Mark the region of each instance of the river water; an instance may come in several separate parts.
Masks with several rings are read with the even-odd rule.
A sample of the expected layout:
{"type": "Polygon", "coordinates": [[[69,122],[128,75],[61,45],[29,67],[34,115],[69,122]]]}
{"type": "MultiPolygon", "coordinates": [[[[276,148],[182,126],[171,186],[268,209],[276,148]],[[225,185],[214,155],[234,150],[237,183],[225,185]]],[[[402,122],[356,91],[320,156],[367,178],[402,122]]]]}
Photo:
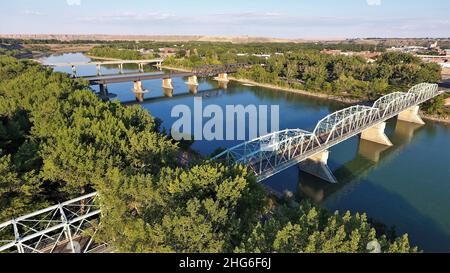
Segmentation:
{"type": "MultiPolygon", "coordinates": [[[[386,132],[395,146],[389,148],[368,142],[362,141],[355,137],[333,147],[330,151],[329,165],[340,183],[332,185],[299,171],[297,167],[293,167],[263,182],[278,192],[292,192],[298,199],[309,198],[331,211],[366,212],[369,217],[396,228],[397,233],[408,233],[413,244],[428,252],[450,252],[450,125],[427,121],[427,125],[421,126],[393,120],[388,121],[386,132]]],[[[225,105],[280,105],[280,129],[297,128],[312,131],[319,120],[337,110],[344,108],[342,104],[286,92],[242,85],[231,81],[225,89],[219,87],[217,82],[200,78],[197,96],[202,96],[204,106],[215,104],[225,109],[225,105]]],[[[174,88],[173,97],[164,96],[161,80],[143,81],[144,87],[150,91],[141,105],[154,116],[163,120],[163,125],[169,132],[172,124],[176,119],[171,117],[172,107],[182,104],[193,107],[194,99],[186,84],[186,79],[176,78],[172,80],[174,88]]],[[[229,148],[241,142],[238,141],[196,141],[192,147],[207,156],[218,148],[229,148]]],[[[125,103],[135,103],[135,98],[132,92],[132,82],[108,85],[109,92],[117,95],[117,99],[125,103]]],[[[73,61],[90,61],[85,55],[78,53],[47,57],[44,63],[61,63],[73,61]]],[[[78,75],[95,75],[95,66],[78,68],[78,75]]],[[[104,74],[117,73],[117,69],[111,67],[102,69],[104,74]]],[[[56,71],[71,73],[71,68],[57,68],[56,71]]],[[[136,71],[137,67],[126,67],[126,72],[136,71]]],[[[92,86],[94,90],[98,91],[98,87],[92,86]]]]}

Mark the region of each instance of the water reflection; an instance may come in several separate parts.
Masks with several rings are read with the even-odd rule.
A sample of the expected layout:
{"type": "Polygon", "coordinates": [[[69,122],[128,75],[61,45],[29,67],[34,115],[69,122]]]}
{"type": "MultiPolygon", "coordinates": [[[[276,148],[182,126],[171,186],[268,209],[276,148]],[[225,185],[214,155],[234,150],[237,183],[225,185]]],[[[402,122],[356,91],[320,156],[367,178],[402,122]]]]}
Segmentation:
{"type": "Polygon", "coordinates": [[[299,173],[299,193],[300,197],[307,197],[317,203],[321,203],[338,191],[341,194],[348,191],[355,186],[356,183],[360,182],[362,177],[366,177],[368,173],[386,164],[395,158],[406,145],[412,141],[415,131],[422,125],[400,121],[396,121],[394,134],[390,137],[395,146],[390,147],[365,140],[359,140],[358,151],[354,159],[335,170],[334,174],[338,181],[338,184],[331,184],[315,177],[304,173],[299,173]]]}

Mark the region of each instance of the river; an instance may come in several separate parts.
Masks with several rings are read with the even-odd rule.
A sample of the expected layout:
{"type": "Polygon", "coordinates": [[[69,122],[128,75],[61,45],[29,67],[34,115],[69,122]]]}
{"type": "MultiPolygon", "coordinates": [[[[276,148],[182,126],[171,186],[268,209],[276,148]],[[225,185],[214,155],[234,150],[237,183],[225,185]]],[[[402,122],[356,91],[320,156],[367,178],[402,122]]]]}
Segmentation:
{"type": "MultiPolygon", "coordinates": [[[[289,191],[299,199],[309,198],[331,211],[347,211],[365,213],[370,217],[389,226],[394,226],[398,234],[408,233],[412,243],[427,252],[450,252],[450,125],[427,121],[427,125],[421,126],[393,120],[388,121],[386,133],[395,145],[389,148],[367,142],[362,142],[356,137],[335,146],[330,151],[329,165],[340,183],[334,185],[329,184],[304,173],[300,173],[296,166],[268,179],[264,183],[279,192],[289,191]]],[[[346,107],[339,103],[276,90],[247,86],[231,81],[225,89],[221,89],[215,81],[200,78],[197,96],[202,96],[204,105],[216,104],[223,108],[227,105],[239,104],[246,105],[280,105],[280,129],[297,128],[312,131],[318,121],[330,113],[346,107]]],[[[154,116],[163,120],[163,126],[169,131],[175,119],[171,117],[171,111],[174,106],[182,104],[192,106],[194,100],[185,83],[186,79],[173,78],[174,93],[172,98],[165,97],[161,85],[161,80],[144,81],[143,86],[151,91],[145,98],[154,98],[140,104],[154,116]]],[[[121,102],[131,103],[135,101],[131,83],[121,83],[108,85],[109,93],[114,93],[121,102]]],[[[207,156],[219,147],[226,148],[236,145],[239,141],[196,141],[192,147],[207,156]]],[[[72,61],[89,61],[90,59],[80,53],[47,57],[43,63],[62,63],[72,61]]],[[[80,67],[77,75],[95,75],[95,67],[80,67]]],[[[103,73],[117,73],[117,68],[103,68],[103,73]]],[[[71,68],[57,68],[56,71],[71,73],[71,68]]],[[[126,72],[132,72],[134,67],[126,67],[126,72]]],[[[93,87],[97,92],[99,87],[93,87]]]]}

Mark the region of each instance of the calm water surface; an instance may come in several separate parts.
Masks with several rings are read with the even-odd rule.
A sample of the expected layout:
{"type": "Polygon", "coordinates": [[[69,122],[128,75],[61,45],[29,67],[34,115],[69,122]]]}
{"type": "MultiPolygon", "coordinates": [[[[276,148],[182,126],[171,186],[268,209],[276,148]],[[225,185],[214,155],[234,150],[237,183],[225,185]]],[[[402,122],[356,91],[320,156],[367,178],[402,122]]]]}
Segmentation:
{"type": "MultiPolygon", "coordinates": [[[[295,166],[269,179],[265,183],[279,192],[290,191],[300,198],[310,198],[331,211],[367,212],[368,216],[396,228],[398,233],[409,233],[412,243],[429,252],[450,252],[450,126],[428,121],[424,127],[394,120],[388,121],[386,133],[395,145],[389,148],[368,142],[362,141],[355,137],[332,148],[329,160],[329,164],[340,184],[332,185],[299,171],[295,166]]],[[[220,88],[215,81],[200,79],[197,96],[203,96],[203,105],[216,104],[225,109],[225,105],[235,104],[280,105],[280,129],[297,128],[313,130],[317,122],[328,114],[345,107],[341,104],[280,91],[276,91],[258,87],[248,87],[230,81],[226,90],[220,88]]],[[[142,85],[151,91],[141,105],[153,115],[163,120],[163,126],[169,130],[175,119],[171,117],[172,106],[183,104],[193,107],[193,96],[185,83],[186,79],[173,78],[174,93],[172,98],[165,97],[161,85],[161,80],[145,81],[142,85]]],[[[192,147],[207,156],[219,147],[225,148],[235,146],[240,141],[196,141],[192,147]]],[[[117,99],[125,103],[135,102],[134,95],[131,91],[133,83],[109,84],[109,91],[117,95],[117,99]]],[[[46,63],[59,63],[73,61],[86,61],[90,59],[81,54],[66,54],[47,58],[46,63]]],[[[95,67],[83,67],[78,69],[78,75],[95,75],[95,67]]],[[[103,68],[103,73],[117,73],[117,68],[103,68]]],[[[57,71],[70,72],[71,68],[58,68],[57,71]]],[[[128,66],[128,72],[136,71],[138,67],[128,66]]],[[[93,87],[97,92],[99,87],[93,87]]]]}

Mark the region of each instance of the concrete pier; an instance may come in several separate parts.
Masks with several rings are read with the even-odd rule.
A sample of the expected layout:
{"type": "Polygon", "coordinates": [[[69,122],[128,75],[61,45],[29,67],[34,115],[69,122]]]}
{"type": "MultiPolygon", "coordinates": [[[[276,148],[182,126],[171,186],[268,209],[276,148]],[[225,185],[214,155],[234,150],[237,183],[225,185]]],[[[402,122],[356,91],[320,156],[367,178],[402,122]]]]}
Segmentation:
{"type": "Polygon", "coordinates": [[[219,88],[223,89],[227,89],[228,85],[228,82],[224,81],[219,81],[219,88]]]}
{"type": "Polygon", "coordinates": [[[107,97],[109,93],[108,90],[108,88],[106,84],[101,84],[99,85],[100,95],[106,97],[107,97]]]}
{"type": "Polygon", "coordinates": [[[77,70],[76,66],[72,66],[71,69],[72,67],[72,77],[75,78],[77,77],[77,70]]]}
{"type": "Polygon", "coordinates": [[[384,131],[386,126],[386,122],[382,122],[369,128],[362,132],[361,137],[361,139],[374,142],[377,143],[388,146],[393,146],[392,142],[389,139],[386,135],[384,131]]]}
{"type": "Polygon", "coordinates": [[[190,93],[195,95],[196,94],[198,93],[198,86],[192,85],[190,85],[188,86],[189,90],[190,93]]]}
{"type": "Polygon", "coordinates": [[[186,83],[187,85],[192,86],[197,86],[199,85],[198,82],[197,76],[193,75],[193,76],[188,77],[188,81],[186,83]]]}
{"type": "Polygon", "coordinates": [[[173,88],[163,88],[164,97],[165,96],[171,98],[173,97],[173,88]]]}
{"type": "Polygon", "coordinates": [[[135,81],[133,90],[132,90],[135,95],[136,99],[136,101],[141,102],[145,101],[144,100],[144,94],[148,93],[148,90],[145,90],[142,85],[142,82],[140,81],[135,81]]]}
{"type": "Polygon", "coordinates": [[[315,155],[304,161],[299,163],[300,170],[310,174],[328,182],[333,183],[338,183],[337,179],[329,168],[327,163],[329,156],[329,151],[327,150],[315,155]]]}
{"type": "Polygon", "coordinates": [[[419,106],[413,106],[400,113],[398,116],[398,120],[404,121],[417,124],[424,125],[425,123],[421,118],[419,115],[419,106]]]}
{"type": "Polygon", "coordinates": [[[166,78],[168,79],[163,79],[163,83],[162,87],[165,89],[173,89],[172,80],[171,78],[166,78]]]}
{"type": "Polygon", "coordinates": [[[101,70],[101,66],[102,65],[98,64],[96,66],[96,74],[97,76],[101,76],[102,75],[101,70]]]}
{"type": "Polygon", "coordinates": [[[222,73],[218,74],[218,77],[215,77],[215,81],[216,80],[220,82],[229,82],[228,75],[227,73],[222,73]]]}

